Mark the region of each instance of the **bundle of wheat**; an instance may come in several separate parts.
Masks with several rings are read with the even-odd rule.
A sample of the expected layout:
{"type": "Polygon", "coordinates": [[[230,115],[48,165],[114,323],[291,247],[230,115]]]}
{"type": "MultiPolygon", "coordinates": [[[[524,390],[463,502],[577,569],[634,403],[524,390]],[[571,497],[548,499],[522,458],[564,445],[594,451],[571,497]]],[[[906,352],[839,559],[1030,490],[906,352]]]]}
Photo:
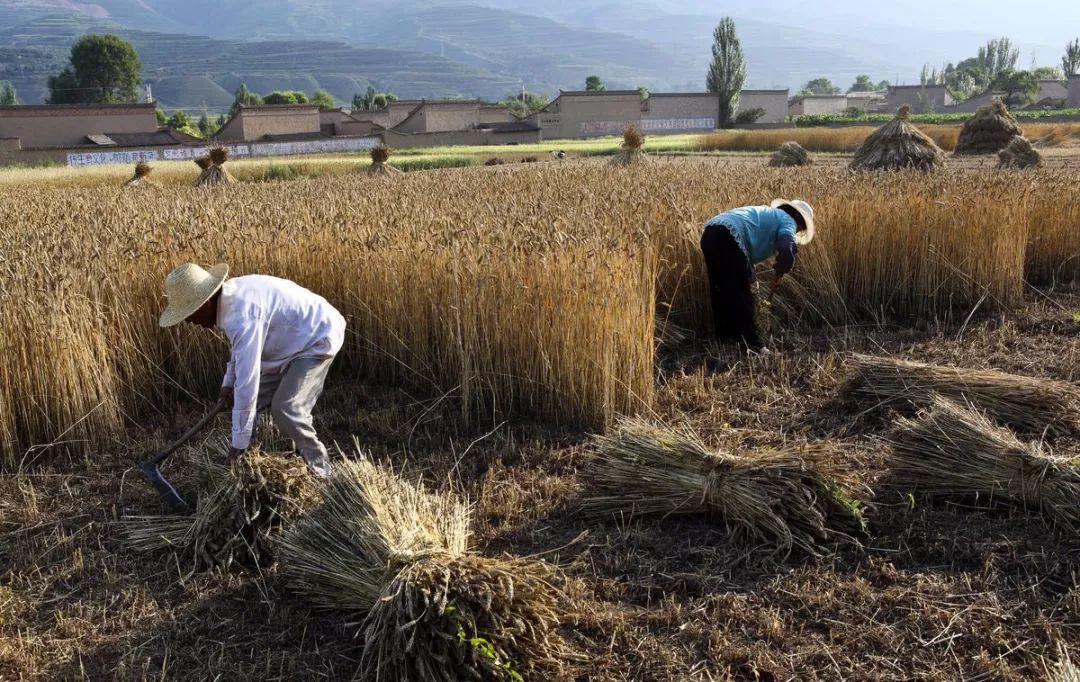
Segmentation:
{"type": "Polygon", "coordinates": [[[1021,442],[1009,430],[996,426],[983,413],[936,395],[929,408],[921,412],[916,419],[902,418],[896,431],[889,438],[892,445],[891,465],[896,485],[910,486],[917,490],[948,496],[977,496],[998,499],[1041,513],[1073,534],[1080,530],[1080,470],[1070,462],[1051,457],[1021,442]]]}
{"type": "Polygon", "coordinates": [[[1012,139],[1005,148],[998,153],[999,160],[998,169],[1008,169],[1013,168],[1018,169],[1037,168],[1042,166],[1042,157],[1039,151],[1035,149],[1027,138],[1018,135],[1012,139]]]}
{"type": "Polygon", "coordinates": [[[558,591],[552,584],[553,570],[543,562],[479,556],[468,552],[470,508],[447,494],[429,494],[419,485],[403,481],[392,472],[363,459],[343,462],[323,488],[323,502],[286,531],[282,539],[282,562],[297,591],[321,606],[363,616],[363,665],[367,679],[403,681],[518,680],[523,671],[557,666],[563,644],[558,632],[558,591]]]}
{"type": "Polygon", "coordinates": [[[624,166],[628,166],[644,162],[646,158],[642,148],[645,140],[645,136],[641,132],[634,124],[629,124],[624,128],[622,149],[611,160],[611,165],[624,166]]]}
{"type": "Polygon", "coordinates": [[[812,165],[813,162],[808,153],[798,142],[792,141],[787,141],[782,144],[772,156],[768,164],[771,167],[794,167],[812,165]]]}
{"type": "Polygon", "coordinates": [[[371,149],[370,156],[372,162],[368,170],[368,174],[372,176],[381,175],[397,175],[403,172],[399,169],[391,166],[387,163],[391,155],[391,149],[384,144],[381,143],[371,149]]]}
{"type": "Polygon", "coordinates": [[[133,177],[125,183],[125,187],[133,187],[152,186],[156,184],[148,177],[154,168],[145,160],[141,160],[136,163],[133,177]]]}
{"type": "Polygon", "coordinates": [[[239,564],[262,566],[272,564],[279,528],[286,522],[314,503],[316,489],[306,464],[294,454],[280,455],[251,451],[230,468],[222,460],[221,447],[189,449],[187,459],[196,471],[197,502],[195,512],[189,516],[126,517],[125,522],[128,539],[137,550],[147,551],[170,547],[179,553],[191,555],[192,571],[239,564]]]}
{"type": "Polygon", "coordinates": [[[235,179],[222,167],[228,159],[228,149],[220,145],[211,147],[207,156],[197,158],[196,163],[203,169],[193,186],[211,186],[234,183],[235,179]],[[203,166],[208,158],[209,166],[203,166]]]}
{"type": "Polygon", "coordinates": [[[817,555],[827,543],[848,542],[864,528],[860,502],[854,496],[856,485],[821,474],[816,463],[824,461],[827,450],[822,444],[783,451],[768,451],[745,457],[709,450],[693,432],[672,430],[636,418],[622,419],[613,435],[597,437],[598,445],[584,471],[587,490],[583,508],[592,515],[654,514],[659,515],[710,513],[754,537],[776,544],[781,550],[790,551],[793,547],[817,555]]]}
{"type": "Polygon", "coordinates": [[[876,356],[855,355],[849,360],[854,370],[844,390],[853,398],[868,398],[882,404],[908,403],[913,406],[925,405],[937,395],[971,404],[1005,423],[1027,432],[1037,434],[1075,431],[1080,424],[1080,389],[1070,383],[1010,374],[997,371],[947,367],[876,356]]]}
{"type": "Polygon", "coordinates": [[[992,103],[982,107],[963,124],[954,152],[958,155],[994,154],[1005,148],[1016,137],[1023,135],[1023,130],[1000,98],[995,98],[992,103]]]}
{"type": "Polygon", "coordinates": [[[869,136],[857,149],[851,166],[852,170],[898,170],[912,168],[923,170],[932,170],[944,164],[945,154],[937,144],[909,121],[910,105],[903,105],[894,120],[881,127],[869,136]]]}

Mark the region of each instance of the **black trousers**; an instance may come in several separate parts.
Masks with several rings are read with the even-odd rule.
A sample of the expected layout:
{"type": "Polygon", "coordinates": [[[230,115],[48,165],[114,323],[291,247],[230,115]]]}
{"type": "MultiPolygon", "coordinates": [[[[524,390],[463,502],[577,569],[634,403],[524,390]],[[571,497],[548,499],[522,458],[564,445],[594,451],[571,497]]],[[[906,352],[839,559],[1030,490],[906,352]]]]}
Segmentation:
{"type": "Polygon", "coordinates": [[[701,247],[708,273],[716,337],[720,340],[741,342],[750,348],[757,349],[762,346],[755,322],[756,303],[751,287],[751,269],[746,257],[727,228],[718,225],[705,228],[701,241],[701,247]]]}

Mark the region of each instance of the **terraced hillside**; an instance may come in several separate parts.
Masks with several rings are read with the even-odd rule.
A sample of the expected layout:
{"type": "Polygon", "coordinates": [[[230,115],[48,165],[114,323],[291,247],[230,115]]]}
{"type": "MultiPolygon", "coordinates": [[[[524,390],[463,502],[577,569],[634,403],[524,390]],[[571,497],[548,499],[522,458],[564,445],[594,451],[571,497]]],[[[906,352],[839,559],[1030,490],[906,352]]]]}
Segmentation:
{"type": "Polygon", "coordinates": [[[228,107],[237,84],[245,81],[252,90],[264,92],[279,89],[298,89],[310,92],[323,87],[343,103],[372,83],[406,97],[445,97],[464,96],[501,97],[514,90],[518,81],[472,66],[418,51],[354,47],[341,42],[297,40],[287,41],[234,42],[189,35],[155,33],[118,28],[107,21],[66,15],[53,15],[0,31],[0,80],[12,80],[23,103],[41,102],[47,94],[47,77],[62,68],[71,42],[81,33],[112,30],[133,43],[143,63],[145,81],[153,86],[156,98],[167,108],[228,107]]]}

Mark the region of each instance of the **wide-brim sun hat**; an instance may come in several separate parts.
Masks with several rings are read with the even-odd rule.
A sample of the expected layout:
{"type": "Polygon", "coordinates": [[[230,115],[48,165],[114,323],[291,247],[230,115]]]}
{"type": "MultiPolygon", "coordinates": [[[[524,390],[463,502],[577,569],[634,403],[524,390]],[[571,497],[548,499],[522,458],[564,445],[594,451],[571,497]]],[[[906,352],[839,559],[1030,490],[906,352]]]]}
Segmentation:
{"type": "Polygon", "coordinates": [[[776,199],[771,203],[771,208],[778,208],[782,206],[789,206],[798,213],[803,218],[806,225],[806,230],[797,232],[795,237],[796,243],[802,245],[809,244],[813,239],[815,235],[814,210],[810,204],[803,200],[796,200],[776,199]]]}
{"type": "Polygon", "coordinates": [[[159,327],[166,328],[176,325],[189,317],[214,296],[221,287],[228,275],[229,267],[224,263],[211,266],[208,270],[194,263],[186,263],[177,267],[165,277],[165,290],[168,302],[159,319],[159,327]]]}

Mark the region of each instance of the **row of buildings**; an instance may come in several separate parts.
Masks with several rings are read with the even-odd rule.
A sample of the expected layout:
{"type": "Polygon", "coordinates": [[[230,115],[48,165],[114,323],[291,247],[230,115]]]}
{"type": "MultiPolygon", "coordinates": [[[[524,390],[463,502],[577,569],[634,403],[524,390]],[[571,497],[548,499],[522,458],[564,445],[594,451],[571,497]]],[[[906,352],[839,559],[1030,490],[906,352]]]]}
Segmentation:
{"type": "MultiPolygon", "coordinates": [[[[1003,97],[1007,93],[992,91],[958,102],[944,85],[914,86],[893,86],[882,92],[854,92],[846,94],[797,96],[790,100],[788,116],[813,115],[835,115],[857,110],[870,113],[895,111],[904,104],[911,105],[915,113],[972,113],[997,97],[1003,97]]],[[[1064,82],[1060,80],[1041,80],[1033,103],[1027,108],[1040,109],[1056,109],[1080,107],[1080,74],[1064,82]]]]}
{"type": "MultiPolygon", "coordinates": [[[[520,120],[504,107],[473,100],[435,101],[417,100],[397,101],[378,111],[322,111],[313,104],[244,106],[217,132],[216,141],[228,146],[235,157],[362,151],[383,142],[394,148],[458,145],[511,145],[563,139],[618,135],[627,124],[634,124],[647,134],[713,131],[719,125],[719,98],[710,93],[655,93],[643,98],[637,90],[595,92],[564,91],[540,111],[520,120]]],[[[30,105],[0,106],[0,165],[50,162],[76,166],[154,160],[191,159],[206,152],[206,141],[158,125],[155,104],[126,105],[30,105]]],[[[899,86],[882,93],[857,93],[834,97],[790,97],[787,90],[744,90],[741,95],[740,110],[759,109],[762,114],[755,125],[783,125],[790,115],[842,112],[853,107],[866,111],[890,111],[909,103],[918,111],[973,111],[995,95],[991,93],[957,104],[944,87],[899,86]]],[[[1080,75],[1065,83],[1046,81],[1040,93],[1042,105],[1080,107],[1080,75]]]]}

